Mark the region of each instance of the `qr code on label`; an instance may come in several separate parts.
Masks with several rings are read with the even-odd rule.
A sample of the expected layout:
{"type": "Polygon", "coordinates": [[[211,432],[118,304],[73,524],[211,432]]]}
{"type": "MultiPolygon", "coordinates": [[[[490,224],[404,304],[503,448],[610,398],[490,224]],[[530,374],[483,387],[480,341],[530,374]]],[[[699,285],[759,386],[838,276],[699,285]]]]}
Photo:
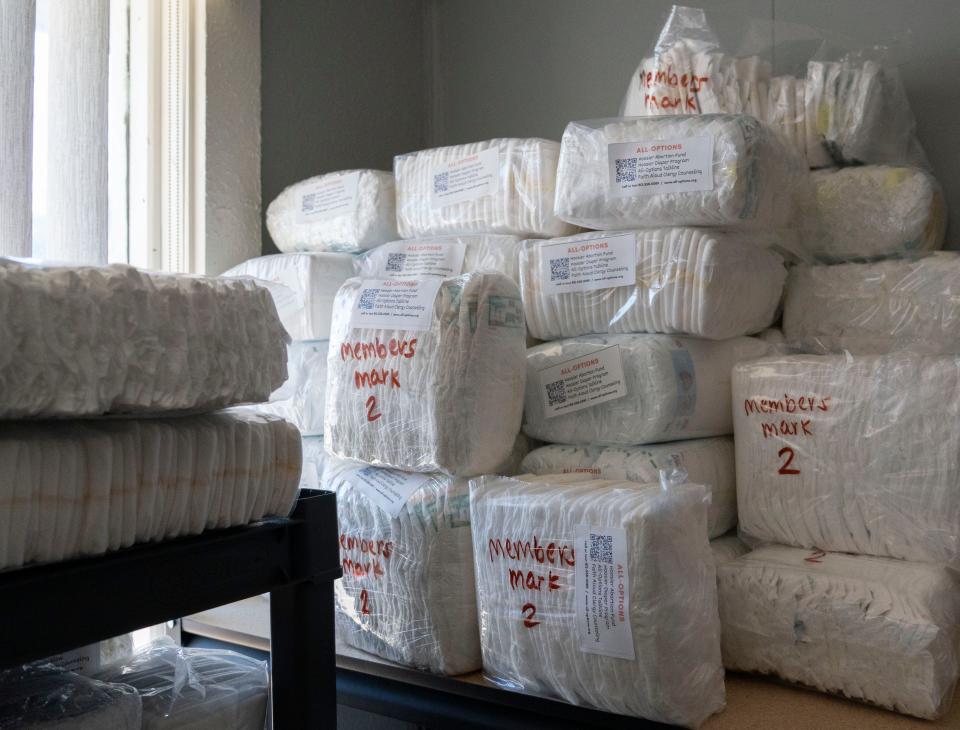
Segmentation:
{"type": "Polygon", "coordinates": [[[303,196],[301,206],[301,213],[309,213],[314,210],[317,196],[316,193],[309,193],[303,196]]]}
{"type": "Polygon", "coordinates": [[[591,562],[597,562],[609,564],[613,563],[613,535],[601,535],[590,533],[590,539],[589,558],[591,562]]]}
{"type": "Polygon", "coordinates": [[[448,192],[448,172],[434,174],[434,192],[439,193],[448,192]]]}
{"type": "Polygon", "coordinates": [[[387,256],[386,271],[391,272],[400,272],[404,271],[405,261],[407,254],[401,253],[392,253],[387,256]]]}
{"type": "Polygon", "coordinates": [[[637,158],[615,159],[616,171],[616,183],[632,182],[636,181],[637,158]]]}
{"type": "Polygon", "coordinates": [[[373,310],[375,302],[380,290],[379,288],[372,288],[370,289],[365,289],[362,291],[358,305],[358,310],[366,310],[368,311],[373,310]]]}
{"type": "Polygon", "coordinates": [[[568,280],[570,276],[569,258],[559,258],[555,259],[550,259],[550,278],[551,282],[561,280],[568,280]]]}
{"type": "Polygon", "coordinates": [[[566,399],[565,386],[564,381],[561,380],[546,384],[547,395],[548,399],[548,404],[552,406],[565,403],[566,399]]]}

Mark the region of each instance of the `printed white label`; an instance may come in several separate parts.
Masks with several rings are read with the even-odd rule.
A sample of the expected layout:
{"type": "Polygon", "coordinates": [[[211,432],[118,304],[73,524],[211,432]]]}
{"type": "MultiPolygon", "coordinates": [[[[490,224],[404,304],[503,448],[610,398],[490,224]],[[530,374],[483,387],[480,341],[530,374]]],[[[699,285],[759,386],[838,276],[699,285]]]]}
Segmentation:
{"type": "Polygon", "coordinates": [[[492,148],[482,152],[436,166],[432,172],[431,208],[440,208],[451,204],[474,199],[493,194],[497,191],[499,178],[499,149],[492,148]]]}
{"type": "Polygon", "coordinates": [[[630,597],[627,555],[627,534],[624,528],[577,525],[575,544],[576,563],[575,568],[575,594],[580,651],[597,654],[630,660],[636,659],[630,623],[630,597]]]}
{"type": "Polygon", "coordinates": [[[714,140],[712,135],[673,140],[653,140],[608,144],[609,188],[613,196],[628,196],[713,190],[714,185],[713,178],[713,148],[714,140]]]}
{"type": "Polygon", "coordinates": [[[357,469],[343,478],[356,488],[393,518],[397,517],[411,496],[428,482],[431,477],[421,474],[407,472],[395,469],[366,466],[357,469]]]}
{"type": "Polygon", "coordinates": [[[360,172],[353,172],[342,175],[325,178],[308,188],[301,196],[300,205],[297,215],[297,223],[311,223],[316,221],[329,219],[353,213],[356,209],[359,178],[360,172]]]}
{"type": "Polygon", "coordinates": [[[46,658],[45,661],[64,669],[89,677],[100,669],[100,643],[96,643],[46,658]]]}
{"type": "Polygon", "coordinates": [[[542,288],[545,294],[552,295],[568,292],[589,291],[603,288],[634,285],[636,281],[637,256],[636,233],[623,233],[580,240],[547,244],[542,245],[540,259],[542,288]]]}
{"type": "Polygon", "coordinates": [[[620,345],[614,345],[539,371],[545,414],[547,418],[576,411],[625,396],[626,392],[620,345]]]}
{"type": "Polygon", "coordinates": [[[460,242],[444,243],[415,243],[411,242],[396,246],[384,251],[376,275],[385,278],[393,277],[398,278],[429,276],[441,276],[448,277],[460,275],[465,254],[465,244],[460,242]]]}
{"type": "Polygon", "coordinates": [[[436,277],[429,277],[421,280],[407,280],[373,279],[363,280],[352,311],[350,327],[357,328],[412,330],[429,330],[432,318],[434,302],[443,279],[436,277]]]}

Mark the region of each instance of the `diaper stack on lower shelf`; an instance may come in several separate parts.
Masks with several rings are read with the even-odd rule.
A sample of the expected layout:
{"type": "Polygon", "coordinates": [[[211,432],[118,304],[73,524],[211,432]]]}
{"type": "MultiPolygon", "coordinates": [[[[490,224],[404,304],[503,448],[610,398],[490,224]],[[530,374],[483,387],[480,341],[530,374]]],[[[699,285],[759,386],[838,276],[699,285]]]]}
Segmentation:
{"type": "Polygon", "coordinates": [[[98,554],[134,545],[245,523],[270,515],[287,515],[293,504],[302,463],[299,435],[289,423],[242,408],[214,409],[267,398],[285,379],[285,334],[269,292],[247,281],[147,274],[126,266],[72,268],[30,265],[0,259],[0,305],[9,315],[0,326],[0,418],[6,418],[0,431],[0,533],[0,569],[98,554]]]}

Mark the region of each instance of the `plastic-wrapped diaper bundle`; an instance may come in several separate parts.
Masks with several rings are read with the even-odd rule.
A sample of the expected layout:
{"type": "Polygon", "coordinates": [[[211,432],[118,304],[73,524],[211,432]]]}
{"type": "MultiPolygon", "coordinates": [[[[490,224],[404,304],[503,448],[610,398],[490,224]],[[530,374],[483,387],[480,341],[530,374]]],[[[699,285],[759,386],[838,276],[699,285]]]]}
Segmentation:
{"type": "Polygon", "coordinates": [[[303,436],[302,441],[302,451],[303,455],[300,482],[300,489],[321,489],[323,476],[326,465],[330,459],[325,452],[323,436],[303,436]]]}
{"type": "Polygon", "coordinates": [[[324,488],[336,492],[343,578],[335,583],[335,600],[338,634],[352,646],[418,669],[452,675],[478,670],[481,665],[470,525],[469,494],[467,480],[436,474],[419,474],[375,467],[331,458],[324,474],[324,488]]]}
{"type": "Polygon", "coordinates": [[[351,252],[365,250],[398,237],[396,226],[396,193],[393,173],[384,171],[364,169],[331,173],[316,176],[287,187],[267,208],[266,225],[275,244],[282,252],[305,251],[340,251],[351,252]]]}
{"type": "Polygon", "coordinates": [[[300,435],[291,424],[244,409],[233,409],[212,414],[159,419],[132,419],[6,423],[0,431],[0,555],[0,569],[102,553],[140,543],[199,533],[206,529],[245,524],[265,516],[289,514],[296,496],[301,464],[300,435]]]}
{"type": "Polygon", "coordinates": [[[949,709],[960,666],[957,650],[957,627],[960,622],[960,587],[951,571],[943,567],[886,559],[769,545],[718,567],[719,596],[724,664],[730,669],[775,674],[785,679],[922,718],[936,719],[949,709]]]}
{"type": "Polygon", "coordinates": [[[290,336],[296,340],[324,340],[329,338],[334,296],[341,285],[354,275],[354,257],[348,254],[299,252],[258,257],[247,261],[225,272],[224,277],[248,276],[261,280],[284,285],[298,297],[299,307],[290,307],[288,312],[281,311],[281,319],[290,336]]]}
{"type": "Polygon", "coordinates": [[[138,730],[142,727],[141,698],[134,688],[126,684],[108,684],[48,665],[28,665],[0,671],[0,728],[14,730],[138,730]]]}
{"type": "Polygon", "coordinates": [[[482,477],[471,482],[471,513],[484,671],[492,680],[518,690],[561,697],[571,703],[693,728],[724,707],[723,671],[720,656],[715,574],[706,537],[706,489],[692,485],[663,487],[614,481],[583,481],[577,474],[534,477],[482,477]]]}
{"type": "Polygon", "coordinates": [[[943,246],[947,214],[944,198],[939,183],[927,172],[919,168],[871,165],[813,172],[811,176],[814,193],[815,209],[809,212],[810,219],[804,239],[804,249],[813,257],[830,262],[896,256],[939,249],[943,246]]]}
{"type": "Polygon", "coordinates": [[[618,333],[641,332],[689,334],[710,339],[724,339],[760,331],[774,322],[787,273],[780,255],[740,239],[738,234],[698,228],[658,228],[624,232],[590,233],[547,241],[526,241],[520,255],[521,287],[528,330],[535,339],[550,340],[592,333],[618,333]]]}
{"type": "Polygon", "coordinates": [[[938,353],[960,353],[960,254],[943,251],[916,259],[844,264],[829,266],[797,266],[791,270],[784,310],[783,332],[789,341],[801,343],[809,350],[821,352],[847,350],[855,354],[880,353],[907,347],[913,352],[938,353]]]}
{"type": "Polygon", "coordinates": [[[104,668],[97,676],[104,681],[125,683],[137,689],[143,701],[143,730],[263,730],[267,719],[269,676],[266,662],[258,661],[233,651],[182,648],[168,639],[155,642],[129,659],[104,668]]]}
{"type": "Polygon", "coordinates": [[[715,567],[736,559],[750,551],[748,546],[742,542],[736,534],[730,534],[710,540],[710,546],[715,567]]]}
{"type": "Polygon", "coordinates": [[[733,432],[730,393],[730,370],[736,362],[765,356],[770,346],[756,339],[746,337],[712,341],[679,336],[649,335],[588,335],[539,345],[528,351],[524,422],[525,433],[548,443],[628,445],[725,435],[733,432]]]}
{"type": "Polygon", "coordinates": [[[519,283],[518,258],[522,240],[514,236],[487,234],[467,234],[423,238],[389,242],[372,250],[357,261],[357,275],[366,278],[418,278],[424,276],[453,276],[481,271],[495,271],[505,275],[519,283]]]}
{"type": "Polygon", "coordinates": [[[750,540],[812,548],[960,565],[960,434],[954,426],[960,418],[960,403],[952,395],[960,391],[960,358],[899,353],[863,357],[803,355],[772,357],[734,367],[733,388],[738,508],[741,534],[750,540]]]}
{"type": "Polygon", "coordinates": [[[446,234],[493,233],[523,236],[560,236],[575,232],[575,228],[558,219],[553,211],[559,143],[535,138],[519,139],[502,139],[424,150],[395,157],[394,168],[397,184],[397,222],[401,238],[414,238],[446,234]]]}
{"type": "Polygon", "coordinates": [[[416,280],[349,280],[337,295],[330,348],[324,433],[327,449],[333,455],[379,465],[421,472],[439,471],[464,476],[488,473],[510,455],[520,425],[525,379],[525,329],[518,286],[502,274],[481,272],[452,278],[426,277],[416,280]]]}
{"type": "Polygon", "coordinates": [[[89,267],[43,266],[0,258],[0,419],[97,415],[109,412],[153,412],[183,410],[209,410],[239,403],[264,401],[286,378],[286,335],[269,292],[246,281],[143,273],[129,266],[89,267]]]}
{"type": "Polygon", "coordinates": [[[277,416],[293,423],[304,436],[319,436],[323,434],[329,345],[329,340],[309,340],[290,343],[288,357],[289,377],[283,387],[273,394],[274,401],[252,407],[259,412],[277,416]]]}
{"type": "Polygon", "coordinates": [[[609,229],[686,225],[773,228],[789,225],[805,172],[799,161],[787,150],[775,133],[750,116],[709,114],[701,115],[620,118],[569,123],[564,132],[557,175],[556,212],[562,219],[588,228],[609,229]]]}
{"type": "Polygon", "coordinates": [[[712,494],[708,510],[708,534],[710,538],[719,537],[735,526],[737,518],[736,483],[733,439],[729,437],[717,437],[639,446],[613,446],[609,447],[550,444],[531,451],[521,463],[520,471],[536,474],[561,474],[572,473],[596,478],[626,480],[643,484],[656,483],[660,478],[660,471],[684,470],[690,482],[706,485],[712,494]]]}

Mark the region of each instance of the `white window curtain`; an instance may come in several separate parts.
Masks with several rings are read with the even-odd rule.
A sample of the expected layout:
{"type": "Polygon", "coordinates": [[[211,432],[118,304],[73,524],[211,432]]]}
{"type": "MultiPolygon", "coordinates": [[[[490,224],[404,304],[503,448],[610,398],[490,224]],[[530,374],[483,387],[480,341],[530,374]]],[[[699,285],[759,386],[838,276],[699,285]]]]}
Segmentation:
{"type": "Polygon", "coordinates": [[[31,252],[32,228],[32,143],[33,119],[33,77],[35,14],[35,0],[0,0],[0,256],[29,256],[31,252]]]}

